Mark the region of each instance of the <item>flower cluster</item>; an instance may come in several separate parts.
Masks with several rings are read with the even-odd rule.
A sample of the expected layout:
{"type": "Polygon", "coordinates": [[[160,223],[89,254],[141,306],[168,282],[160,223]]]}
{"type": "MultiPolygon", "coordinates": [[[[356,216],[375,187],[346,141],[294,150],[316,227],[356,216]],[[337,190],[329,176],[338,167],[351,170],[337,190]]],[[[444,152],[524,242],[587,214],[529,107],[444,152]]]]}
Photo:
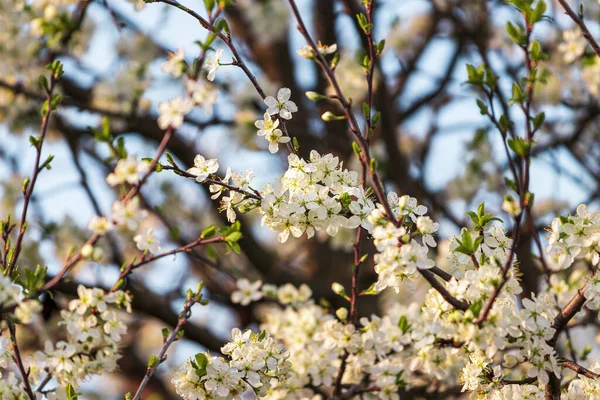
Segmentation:
{"type": "MultiPolygon", "coordinates": [[[[209,83],[198,79],[195,74],[184,75],[184,82],[187,93],[185,97],[178,97],[159,103],[158,106],[159,115],[157,120],[158,126],[162,129],[166,129],[170,127],[176,129],[180,128],[183,124],[185,116],[196,106],[202,107],[206,114],[211,114],[213,106],[217,99],[218,95],[218,89],[213,85],[209,83]]],[[[176,78],[180,78],[186,72],[190,69],[186,63],[183,50],[182,49],[170,54],[167,60],[162,67],[162,71],[171,75],[176,78]]],[[[214,57],[208,59],[206,67],[209,71],[207,79],[213,82],[216,71],[220,64],[220,59],[223,49],[218,49],[215,53],[214,57]]]]}
{"type": "MultiPolygon", "coordinates": [[[[376,246],[379,253],[375,255],[375,270],[379,277],[374,289],[380,291],[392,286],[398,293],[403,282],[410,282],[418,277],[417,269],[430,269],[434,264],[433,260],[428,258],[428,246],[435,247],[436,243],[432,235],[437,232],[439,225],[424,215],[427,211],[426,207],[419,205],[416,199],[408,196],[398,197],[395,193],[389,192],[387,200],[396,221],[401,221],[399,227],[388,220],[383,206],[379,204],[368,216],[367,221],[373,227],[372,234],[376,246]],[[414,239],[410,239],[412,229],[416,235],[422,235],[422,245],[414,239]]],[[[413,288],[415,283],[411,283],[406,287],[413,288]]]]}
{"type": "MultiPolygon", "coordinates": [[[[78,298],[69,302],[68,309],[61,311],[62,321],[58,324],[65,327],[66,332],[65,339],[57,342],[46,341],[44,349],[23,359],[24,365],[29,372],[30,385],[39,384],[49,373],[62,387],[48,391],[48,398],[65,398],[58,395],[60,391],[64,392],[64,386],[68,383],[74,386],[94,375],[114,371],[117,367],[117,362],[120,357],[119,350],[119,342],[127,330],[121,309],[131,312],[131,299],[127,293],[119,291],[109,293],[97,288],[88,289],[81,285],[77,288],[78,298]]],[[[0,337],[0,398],[28,399],[23,383],[10,371],[7,376],[2,376],[2,370],[10,368],[13,363],[12,354],[12,346],[7,338],[0,337]]],[[[29,314],[42,311],[37,300],[21,301],[14,314],[19,315],[19,310],[26,306],[30,310],[29,314]]],[[[0,287],[4,288],[4,278],[0,276],[0,287]]],[[[22,317],[17,317],[19,323],[26,323],[22,317]]]]}
{"type": "Polygon", "coordinates": [[[269,284],[263,284],[262,280],[251,282],[243,277],[236,282],[237,290],[232,293],[231,297],[232,303],[238,303],[244,306],[264,298],[272,299],[284,305],[298,306],[307,302],[311,299],[312,292],[309,286],[304,283],[297,288],[293,285],[288,283],[279,287],[269,284]]]}
{"type": "Polygon", "coordinates": [[[63,385],[67,383],[76,384],[92,375],[115,370],[120,357],[118,345],[127,328],[121,312],[115,310],[112,306],[131,312],[131,299],[125,292],[119,291],[107,293],[97,288],[88,289],[81,285],[77,289],[78,299],[72,300],[69,304],[68,310],[61,311],[62,320],[60,324],[66,327],[67,335],[66,341],[60,341],[54,345],[51,341],[46,342],[44,351],[37,352],[35,357],[36,369],[42,371],[51,371],[53,376],[63,385]]]}
{"type": "Polygon", "coordinates": [[[289,136],[284,136],[280,127],[280,119],[287,120],[292,119],[292,113],[298,111],[296,104],[290,100],[291,92],[290,88],[280,88],[277,94],[277,99],[271,96],[267,96],[264,101],[268,108],[264,114],[263,119],[255,122],[255,126],[258,128],[257,135],[265,138],[269,143],[269,152],[276,153],[279,147],[279,143],[287,143],[291,140],[289,136]]]}
{"type": "Polygon", "coordinates": [[[588,211],[587,206],[582,204],[577,207],[576,216],[558,217],[553,219],[546,249],[560,269],[565,269],[571,266],[576,258],[584,258],[589,261],[592,265],[597,265],[600,260],[600,212],[596,211],[588,211]]]}
{"type": "Polygon", "coordinates": [[[197,354],[194,359],[189,360],[176,370],[172,380],[178,394],[185,399],[198,399],[202,398],[221,399],[235,398],[250,388],[259,397],[265,396],[272,384],[272,380],[285,381],[288,377],[291,364],[288,360],[289,354],[280,342],[278,342],[265,331],[257,334],[248,329],[244,334],[238,329],[233,329],[231,341],[220,350],[228,358],[212,357],[207,353],[197,354]]]}
{"type": "Polygon", "coordinates": [[[300,237],[305,233],[309,239],[318,231],[323,231],[334,237],[340,228],[355,228],[364,223],[369,212],[374,206],[373,202],[368,198],[360,185],[357,173],[343,168],[338,158],[330,154],[322,155],[313,150],[308,161],[304,160],[293,154],[288,156],[289,167],[276,186],[267,185],[261,192],[262,198],[260,211],[263,216],[262,223],[278,233],[279,242],[286,242],[289,236],[300,237]]]}
{"type": "Polygon", "coordinates": [[[126,158],[118,160],[114,171],[107,176],[106,181],[110,186],[117,186],[121,184],[127,183],[131,185],[135,185],[139,183],[140,179],[149,171],[149,164],[147,161],[143,160],[139,162],[131,155],[126,158]]]}

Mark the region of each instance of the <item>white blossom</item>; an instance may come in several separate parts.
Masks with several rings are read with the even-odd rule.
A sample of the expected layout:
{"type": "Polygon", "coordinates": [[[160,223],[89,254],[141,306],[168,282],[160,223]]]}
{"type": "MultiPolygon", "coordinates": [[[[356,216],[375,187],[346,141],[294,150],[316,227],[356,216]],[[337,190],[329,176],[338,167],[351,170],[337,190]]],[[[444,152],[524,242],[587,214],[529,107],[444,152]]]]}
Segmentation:
{"type": "Polygon", "coordinates": [[[291,94],[291,90],[288,88],[282,88],[278,91],[276,100],[273,96],[268,96],[264,99],[264,103],[268,106],[267,113],[273,115],[278,114],[282,118],[288,120],[292,118],[292,113],[298,111],[296,104],[292,101],[290,101],[291,94]]]}

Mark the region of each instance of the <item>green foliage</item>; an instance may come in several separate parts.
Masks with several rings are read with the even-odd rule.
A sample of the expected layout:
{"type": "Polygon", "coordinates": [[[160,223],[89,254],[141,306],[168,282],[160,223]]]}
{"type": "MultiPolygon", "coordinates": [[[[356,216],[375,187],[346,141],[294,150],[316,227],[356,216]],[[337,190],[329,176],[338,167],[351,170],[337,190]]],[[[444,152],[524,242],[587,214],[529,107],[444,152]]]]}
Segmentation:
{"type": "Polygon", "coordinates": [[[485,214],[485,203],[482,202],[479,206],[476,213],[472,211],[469,211],[466,213],[471,219],[475,225],[476,230],[483,230],[490,222],[497,221],[502,222],[501,218],[495,217],[491,214],[485,214]]]}
{"type": "Polygon", "coordinates": [[[34,271],[33,269],[26,268],[23,270],[24,274],[24,279],[20,279],[15,282],[23,288],[24,294],[29,295],[34,293],[41,289],[45,283],[45,280],[47,271],[47,267],[42,268],[39,264],[34,271]]]}
{"type": "Polygon", "coordinates": [[[483,236],[479,236],[474,240],[471,232],[464,227],[461,231],[461,239],[455,239],[459,245],[455,250],[456,251],[470,256],[474,254],[478,249],[480,245],[484,240],[483,236]]]}
{"type": "Polygon", "coordinates": [[[529,153],[531,149],[533,142],[522,138],[517,136],[518,137],[510,138],[507,141],[509,148],[519,156],[523,156],[529,153]]]}
{"type": "Polygon", "coordinates": [[[232,250],[238,254],[241,252],[241,248],[238,242],[242,237],[241,229],[241,225],[239,221],[236,221],[235,223],[225,228],[221,228],[221,233],[225,240],[228,252],[232,250]]]}
{"type": "Polygon", "coordinates": [[[78,400],[78,396],[82,395],[84,393],[78,392],[76,391],[73,386],[69,383],[66,386],[66,391],[67,399],[70,400],[78,400]]]}
{"type": "Polygon", "coordinates": [[[356,15],[357,20],[360,27],[363,31],[364,33],[368,35],[371,31],[373,27],[373,25],[369,23],[368,22],[367,17],[362,13],[356,15]]]}
{"type": "Polygon", "coordinates": [[[195,357],[190,362],[194,370],[198,377],[202,377],[206,375],[206,368],[208,364],[208,360],[207,356],[203,353],[199,353],[195,355],[195,357]]]}
{"type": "Polygon", "coordinates": [[[201,235],[201,238],[206,239],[211,237],[215,235],[216,231],[216,227],[215,225],[211,225],[206,228],[203,231],[201,235]]]}

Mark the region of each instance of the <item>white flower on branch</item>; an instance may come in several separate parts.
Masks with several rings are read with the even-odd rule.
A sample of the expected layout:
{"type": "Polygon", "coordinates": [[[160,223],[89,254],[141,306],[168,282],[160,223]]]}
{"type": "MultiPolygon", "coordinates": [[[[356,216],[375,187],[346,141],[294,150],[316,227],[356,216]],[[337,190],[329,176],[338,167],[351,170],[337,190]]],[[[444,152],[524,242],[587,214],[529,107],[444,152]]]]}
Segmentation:
{"type": "Polygon", "coordinates": [[[135,236],[134,240],[138,249],[141,251],[147,251],[152,254],[156,253],[161,250],[160,242],[154,233],[152,229],[147,229],[142,233],[135,236]]]}
{"type": "Polygon", "coordinates": [[[168,101],[159,103],[158,107],[159,115],[157,122],[159,127],[162,129],[166,129],[170,127],[176,129],[180,128],[183,124],[184,118],[192,109],[194,104],[190,98],[184,98],[178,97],[168,101]]]}
{"type": "Polygon", "coordinates": [[[194,159],[194,167],[189,168],[187,171],[189,173],[196,176],[196,181],[200,183],[204,182],[210,175],[215,173],[218,171],[219,167],[218,161],[215,159],[210,159],[206,160],[202,155],[196,155],[194,159]]]}
{"type": "Polygon", "coordinates": [[[208,71],[207,79],[210,81],[213,81],[215,77],[216,72],[220,65],[220,59],[222,55],[223,51],[223,49],[217,49],[214,54],[213,56],[208,56],[206,61],[206,65],[205,67],[208,71]]]}
{"type": "Polygon", "coordinates": [[[291,96],[291,90],[288,88],[282,88],[278,91],[276,100],[273,96],[268,96],[264,99],[264,103],[268,106],[267,113],[273,115],[278,114],[282,118],[288,120],[292,118],[292,113],[298,111],[297,105],[292,101],[289,100],[291,96]]]}
{"type": "Polygon", "coordinates": [[[176,78],[181,77],[185,69],[184,52],[183,47],[175,52],[168,55],[167,61],[163,64],[161,68],[163,72],[171,75],[176,78]]]}
{"type": "Polygon", "coordinates": [[[107,176],[106,181],[110,186],[116,186],[120,184],[127,183],[131,185],[135,185],[139,183],[141,177],[147,173],[149,169],[149,162],[143,160],[139,162],[132,156],[128,156],[127,158],[118,160],[117,164],[113,173],[111,173],[107,176]]]}
{"type": "Polygon", "coordinates": [[[240,304],[243,306],[247,305],[262,298],[263,295],[261,291],[262,281],[259,280],[252,283],[248,280],[244,278],[237,280],[236,284],[237,290],[232,293],[231,298],[232,302],[240,304]]]}

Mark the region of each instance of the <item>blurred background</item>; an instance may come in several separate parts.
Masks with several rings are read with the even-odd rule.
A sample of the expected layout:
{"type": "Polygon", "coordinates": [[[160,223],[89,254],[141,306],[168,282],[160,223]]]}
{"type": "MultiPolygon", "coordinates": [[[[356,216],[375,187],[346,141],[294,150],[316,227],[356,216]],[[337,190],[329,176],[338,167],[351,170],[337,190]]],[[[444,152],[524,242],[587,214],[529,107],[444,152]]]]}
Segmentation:
{"type": "MultiPolygon", "coordinates": [[[[48,1],[0,0],[0,216],[19,215],[22,204],[21,183],[33,168],[35,153],[27,138],[39,130],[42,93],[36,81],[50,59],[60,58],[66,72],[58,87],[65,100],[52,121],[44,153],[55,155],[51,170],[43,172],[35,191],[29,231],[20,264],[48,266],[50,275],[57,272],[72,245],[81,246],[89,236],[86,226],[92,215],[109,215],[112,202],[120,195],[104,181],[115,166],[106,144],[96,142],[88,127],[98,128],[102,117],[108,117],[113,135],[124,137],[127,151],[139,158],[152,156],[163,133],[156,124],[157,103],[182,94],[183,83],[160,71],[168,53],[184,48],[188,64],[201,53],[196,41],[206,39],[206,33],[195,19],[175,8],[160,4],[145,4],[140,0],[48,1]]],[[[502,198],[506,193],[507,162],[500,135],[479,112],[474,100],[480,95],[466,84],[466,64],[488,64],[499,77],[505,97],[498,102],[519,128],[523,113],[506,105],[512,83],[524,73],[522,51],[512,45],[505,31],[506,21],[522,21],[517,11],[500,1],[462,0],[376,0],[374,40],[386,39],[386,48],[376,68],[374,108],[382,113],[382,123],[375,133],[372,149],[388,189],[417,198],[440,224],[439,267],[444,267],[444,241],[466,225],[465,213],[485,201],[487,210],[509,220],[501,211],[502,198]]],[[[233,326],[258,327],[261,306],[240,307],[228,300],[238,277],[280,285],[308,283],[316,297],[338,304],[330,289],[333,280],[347,285],[351,276],[353,231],[342,231],[334,238],[323,235],[314,240],[292,239],[282,245],[253,213],[241,216],[243,234],[241,254],[226,254],[219,249],[216,259],[199,250],[159,260],[136,271],[127,284],[135,300],[119,376],[98,378],[83,386],[87,398],[122,398],[122,394],[136,388],[146,369],[146,360],[161,347],[161,327],[175,324],[185,289],[204,279],[210,306],[197,309],[185,329],[186,339],[175,346],[148,389],[148,398],[176,398],[169,384],[169,371],[202,348],[218,353],[233,326]]],[[[558,46],[573,23],[550,1],[547,19],[533,32],[551,58],[544,66],[550,73],[547,86],[536,88],[534,108],[546,112],[546,123],[533,150],[531,190],[536,194],[534,213],[541,233],[555,214],[571,212],[582,201],[597,209],[600,168],[599,115],[600,68],[591,51],[570,62],[558,46]]],[[[329,93],[329,86],[314,64],[295,53],[304,43],[285,0],[239,0],[224,10],[233,41],[269,96],[286,86],[300,109],[286,127],[300,144],[299,155],[306,157],[312,149],[340,157],[347,168],[358,170],[345,121],[324,123],[319,117],[324,111],[340,112],[332,102],[310,103],[303,92],[329,93]]],[[[283,146],[275,156],[266,151],[266,141],[256,135],[254,121],[261,118],[265,106],[244,74],[235,66],[222,66],[217,73],[218,98],[211,113],[196,108],[166,149],[182,167],[191,167],[196,154],[219,159],[220,167],[242,172],[251,167],[257,175],[255,187],[274,181],[287,169],[287,152],[283,146]]],[[[165,171],[153,175],[140,196],[149,215],[142,225],[154,228],[166,250],[192,242],[209,224],[228,224],[203,186],[165,171]]],[[[298,5],[315,38],[327,44],[337,43],[341,58],[335,72],[346,96],[351,98],[359,116],[367,85],[360,64],[365,44],[357,29],[355,15],[362,10],[359,0],[298,0],[298,5]]],[[[130,234],[118,231],[101,240],[104,256],[101,261],[81,263],[66,283],[59,285],[59,296],[44,299],[44,319],[58,321],[58,311],[75,292],[78,283],[110,288],[115,282],[120,264],[139,254],[130,234]]],[[[531,232],[524,231],[519,258],[525,297],[542,289],[542,273],[531,245],[531,232]]],[[[361,302],[360,314],[376,313],[392,302],[408,302],[425,293],[426,282],[416,295],[387,293],[361,302]]],[[[35,350],[48,337],[60,337],[60,329],[39,326],[19,340],[26,352],[35,350]]],[[[591,32],[598,33],[600,7],[596,1],[584,2],[591,32]]],[[[375,279],[371,259],[361,275],[361,288],[367,288],[375,279]]],[[[204,3],[199,0],[188,0],[183,3],[204,16],[204,3]]],[[[217,40],[212,46],[224,49],[223,63],[230,61],[228,49],[217,40]]],[[[578,287],[574,277],[566,286],[578,287]]]]}

